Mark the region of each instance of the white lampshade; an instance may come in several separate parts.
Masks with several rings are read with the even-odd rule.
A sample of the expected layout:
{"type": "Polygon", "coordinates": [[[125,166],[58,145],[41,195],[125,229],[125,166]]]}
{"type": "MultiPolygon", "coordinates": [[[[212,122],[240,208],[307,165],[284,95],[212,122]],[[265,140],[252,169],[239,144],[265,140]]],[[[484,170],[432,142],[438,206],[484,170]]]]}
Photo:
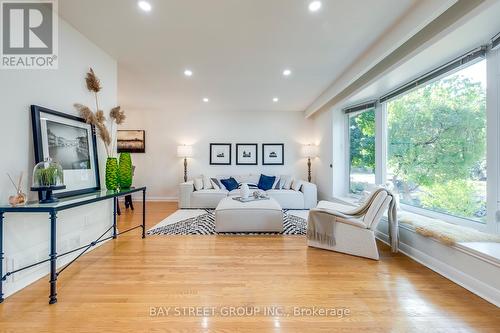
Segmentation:
{"type": "Polygon", "coordinates": [[[192,157],[193,153],[193,151],[192,146],[186,145],[182,145],[177,147],[177,153],[178,157],[183,158],[192,157]]]}
{"type": "Polygon", "coordinates": [[[305,157],[310,158],[314,158],[318,156],[318,148],[316,145],[312,145],[312,144],[310,145],[304,145],[302,151],[302,155],[305,157]]]}

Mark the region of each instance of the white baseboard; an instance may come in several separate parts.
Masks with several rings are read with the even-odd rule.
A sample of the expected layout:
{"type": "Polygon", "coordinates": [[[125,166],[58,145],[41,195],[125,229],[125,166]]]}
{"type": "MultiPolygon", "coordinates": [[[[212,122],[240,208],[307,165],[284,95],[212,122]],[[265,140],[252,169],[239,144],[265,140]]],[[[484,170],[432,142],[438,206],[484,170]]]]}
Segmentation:
{"type": "MultiPolygon", "coordinates": [[[[451,265],[425,253],[416,248],[402,242],[400,242],[399,248],[401,252],[417,262],[425,266],[466,289],[500,308],[500,290],[468,274],[467,274],[451,265]]],[[[377,230],[376,235],[377,239],[389,245],[389,240],[387,235],[377,230]]],[[[415,233],[415,237],[423,237],[415,233]]],[[[428,241],[435,241],[430,239],[425,239],[428,241]]],[[[451,248],[453,250],[459,251],[458,250],[451,248]]],[[[474,258],[478,260],[482,259],[474,258]]],[[[440,245],[444,247],[445,245],[440,245]]]]}
{"type": "MultiPolygon", "coordinates": [[[[167,202],[178,202],[178,198],[176,197],[147,197],[146,200],[149,201],[167,202]]],[[[141,199],[142,201],[142,198],[141,199]]]]}
{"type": "MultiPolygon", "coordinates": [[[[162,197],[150,196],[146,196],[146,201],[159,202],[178,202],[178,197],[162,197]]],[[[138,201],[142,202],[142,194],[137,194],[139,195],[132,195],[133,201],[138,201]]],[[[120,201],[123,201],[124,199],[125,198],[120,198],[120,201]]]]}

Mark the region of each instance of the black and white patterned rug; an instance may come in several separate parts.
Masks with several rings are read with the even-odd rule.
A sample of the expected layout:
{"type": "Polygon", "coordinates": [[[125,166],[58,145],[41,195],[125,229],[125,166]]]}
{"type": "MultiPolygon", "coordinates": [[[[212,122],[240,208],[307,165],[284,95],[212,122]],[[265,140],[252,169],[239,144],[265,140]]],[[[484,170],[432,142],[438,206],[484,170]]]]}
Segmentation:
{"type": "Polygon", "coordinates": [[[286,235],[305,235],[307,228],[307,220],[303,217],[297,215],[307,216],[307,212],[302,212],[295,215],[290,211],[286,210],[283,211],[283,232],[266,232],[258,233],[254,232],[244,233],[217,233],[215,230],[215,211],[210,208],[205,210],[199,210],[191,212],[187,212],[187,215],[195,215],[186,218],[186,214],[183,214],[183,210],[179,210],[170,217],[154,227],[147,232],[148,235],[225,235],[286,235]],[[176,217],[181,220],[176,221],[176,217]]]}

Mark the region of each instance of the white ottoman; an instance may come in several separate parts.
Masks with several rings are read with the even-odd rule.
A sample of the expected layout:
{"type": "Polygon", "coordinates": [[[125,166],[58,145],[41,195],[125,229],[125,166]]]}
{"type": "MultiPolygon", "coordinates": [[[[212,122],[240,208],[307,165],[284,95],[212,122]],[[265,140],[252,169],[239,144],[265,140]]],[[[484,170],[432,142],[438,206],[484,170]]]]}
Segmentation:
{"type": "Polygon", "coordinates": [[[216,232],[283,232],[283,218],[282,209],[278,202],[274,199],[253,201],[243,203],[233,199],[232,197],[226,197],[220,201],[215,211],[215,228],[216,232]]]}

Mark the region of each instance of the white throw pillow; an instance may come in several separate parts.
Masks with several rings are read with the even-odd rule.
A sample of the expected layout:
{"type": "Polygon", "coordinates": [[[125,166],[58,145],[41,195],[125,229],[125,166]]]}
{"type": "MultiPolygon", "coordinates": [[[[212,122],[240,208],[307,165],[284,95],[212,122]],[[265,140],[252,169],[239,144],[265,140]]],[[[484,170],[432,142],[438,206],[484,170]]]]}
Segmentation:
{"type": "Polygon", "coordinates": [[[303,181],[301,180],[295,180],[292,182],[291,189],[293,189],[295,191],[299,191],[301,188],[303,184],[303,181]]]}
{"type": "Polygon", "coordinates": [[[289,190],[291,189],[292,183],[294,179],[290,176],[283,176],[286,178],[283,181],[282,189],[289,190]]]}
{"type": "Polygon", "coordinates": [[[208,176],[203,176],[203,189],[212,189],[214,188],[210,179],[208,176]]]}
{"type": "Polygon", "coordinates": [[[203,188],[203,179],[201,178],[195,178],[194,181],[194,187],[196,191],[202,190],[203,188]]]}

